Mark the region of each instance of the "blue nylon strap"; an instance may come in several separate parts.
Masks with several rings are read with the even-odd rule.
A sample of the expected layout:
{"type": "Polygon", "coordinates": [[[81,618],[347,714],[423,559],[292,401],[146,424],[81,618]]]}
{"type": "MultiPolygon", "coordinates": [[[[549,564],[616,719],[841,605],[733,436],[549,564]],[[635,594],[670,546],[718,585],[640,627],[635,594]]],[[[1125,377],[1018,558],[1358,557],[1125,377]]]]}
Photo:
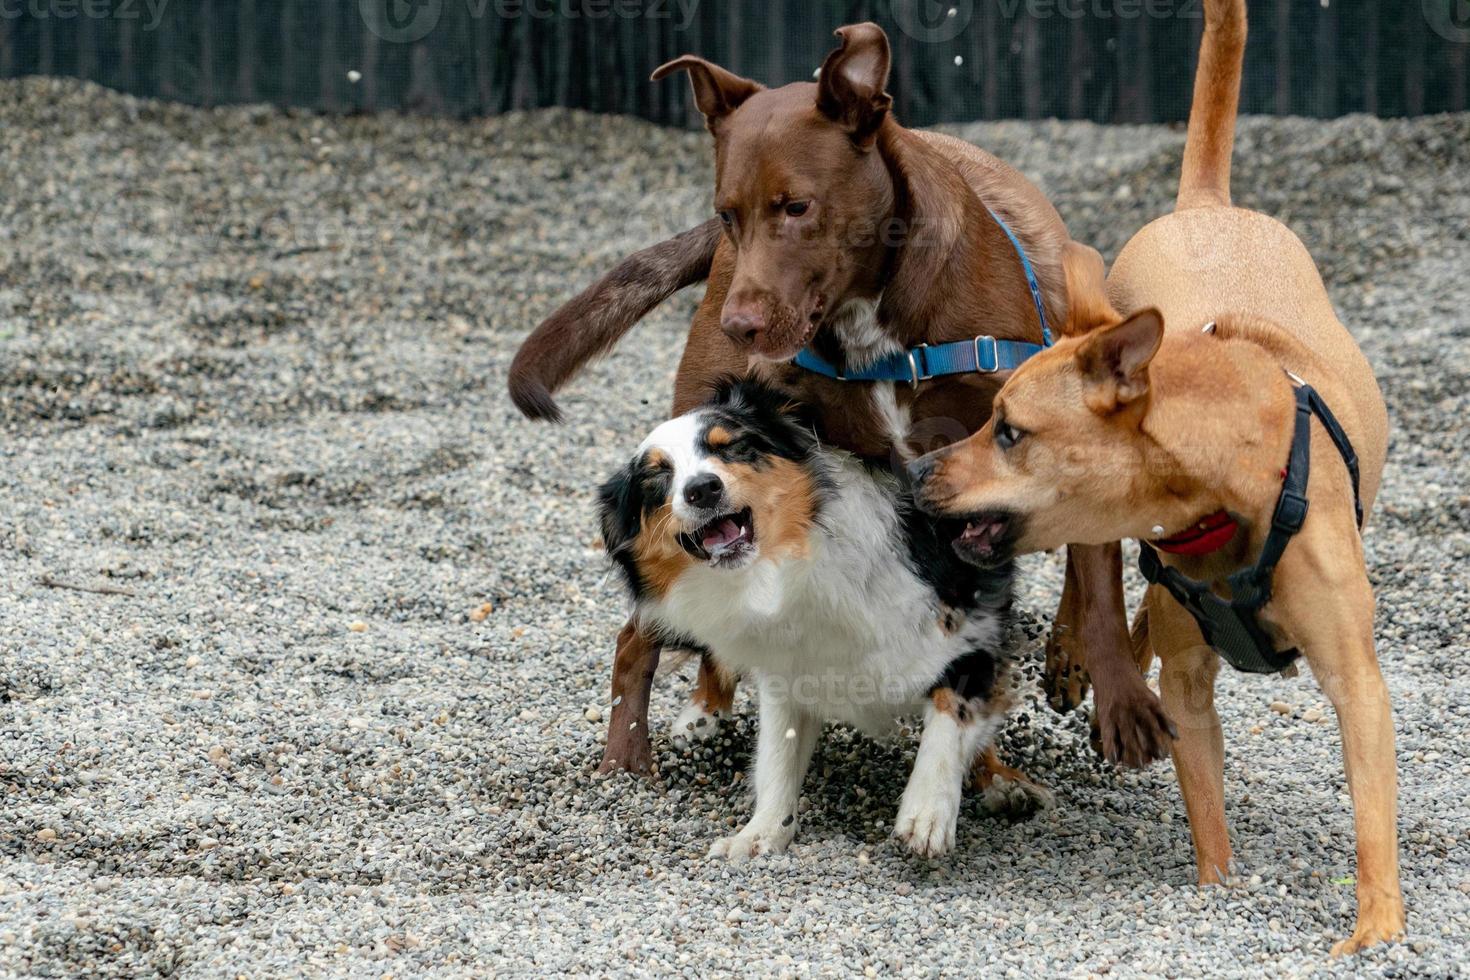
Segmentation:
{"type": "Polygon", "coordinates": [[[1038,315],[1043,337],[1043,347],[1050,347],[1053,341],[1046,318],[1044,306],[1038,281],[1028,257],[1018,238],[1005,222],[992,210],[987,209],[993,218],[1010,240],[1021,262],[1038,315]]]}
{"type": "Polygon", "coordinates": [[[1054,342],[1046,318],[1039,285],[1032,266],[1020,242],[1004,221],[992,211],[991,215],[1013,244],[1022,265],[1040,322],[1044,343],[1040,345],[1023,341],[999,340],[989,336],[931,346],[923,345],[891,355],[858,369],[842,372],[809,348],[802,350],[793,361],[796,366],[830,378],[846,381],[877,381],[908,382],[916,386],[921,381],[936,377],[972,373],[988,373],[1013,370],[1054,342]]]}

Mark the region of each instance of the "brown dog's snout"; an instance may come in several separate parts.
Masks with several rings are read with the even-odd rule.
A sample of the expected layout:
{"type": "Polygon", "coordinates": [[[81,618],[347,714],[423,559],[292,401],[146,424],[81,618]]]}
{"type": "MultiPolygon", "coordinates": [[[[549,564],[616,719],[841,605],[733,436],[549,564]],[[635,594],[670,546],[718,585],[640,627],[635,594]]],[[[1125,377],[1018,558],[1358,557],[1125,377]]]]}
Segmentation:
{"type": "Polygon", "coordinates": [[[753,298],[737,298],[732,296],[722,311],[721,327],[725,334],[739,347],[752,347],[767,328],[768,323],[765,311],[765,304],[753,298]]]}

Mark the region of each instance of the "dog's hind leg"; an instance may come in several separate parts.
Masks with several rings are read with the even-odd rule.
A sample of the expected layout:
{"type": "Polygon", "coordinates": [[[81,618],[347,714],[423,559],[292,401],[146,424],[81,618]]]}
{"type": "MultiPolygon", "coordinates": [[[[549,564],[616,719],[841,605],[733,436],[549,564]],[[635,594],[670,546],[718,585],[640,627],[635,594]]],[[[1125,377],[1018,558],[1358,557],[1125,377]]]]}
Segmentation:
{"type": "Polygon", "coordinates": [[[652,683],[658,664],[661,648],[656,640],[642,632],[635,617],[626,624],[618,636],[612,682],[612,705],[604,755],[598,771],[604,773],[619,770],[626,770],[639,774],[648,774],[652,767],[652,751],[648,731],[648,707],[652,683]]]}
{"type": "Polygon", "coordinates": [[[675,720],[672,733],[675,740],[702,741],[717,735],[731,714],[735,692],[736,678],[718,665],[709,654],[701,657],[697,683],[688,703],[675,720]]]}
{"type": "MultiPolygon", "coordinates": [[[[1335,583],[1321,569],[1347,566],[1335,552],[1328,561],[1315,561],[1312,575],[1292,574],[1290,597],[1293,624],[1300,630],[1303,650],[1317,680],[1335,710],[1341,733],[1347,782],[1353,804],[1357,849],[1357,919],[1353,935],[1333,946],[1333,956],[1349,955],[1374,944],[1401,938],[1406,926],[1399,876],[1395,737],[1388,693],[1376,657],[1373,639],[1373,592],[1365,575],[1358,571],[1352,583],[1335,583]]],[[[1300,560],[1308,556],[1305,548],[1287,559],[1300,560]]]]}
{"type": "Polygon", "coordinates": [[[1171,745],[1176,774],[1183,796],[1196,854],[1199,885],[1223,884],[1229,873],[1232,854],[1225,817],[1223,778],[1224,752],[1222,727],[1214,704],[1214,686],[1219,667],[1218,654],[1206,644],[1198,626],[1186,610],[1166,594],[1150,592],[1148,616],[1151,645],[1161,661],[1160,684],[1164,706],[1177,724],[1177,735],[1171,745]]]}
{"type": "Polygon", "coordinates": [[[1003,763],[993,746],[986,746],[973,764],[971,772],[971,786],[982,794],[986,807],[990,812],[1015,817],[1025,816],[1054,805],[1054,796],[1050,790],[1024,773],[1003,763]]]}

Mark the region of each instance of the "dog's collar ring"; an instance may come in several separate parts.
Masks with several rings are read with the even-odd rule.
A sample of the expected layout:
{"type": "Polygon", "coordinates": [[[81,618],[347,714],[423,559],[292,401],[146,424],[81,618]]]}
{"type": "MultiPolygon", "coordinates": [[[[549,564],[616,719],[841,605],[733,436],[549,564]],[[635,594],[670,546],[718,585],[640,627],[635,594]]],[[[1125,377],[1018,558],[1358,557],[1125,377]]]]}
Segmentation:
{"type": "Polygon", "coordinates": [[[925,352],[929,345],[926,343],[922,343],[907,351],[907,361],[910,374],[910,387],[916,391],[920,383],[933,377],[928,371],[927,356],[925,352]],[[924,361],[923,368],[920,367],[920,361],[924,361]]]}

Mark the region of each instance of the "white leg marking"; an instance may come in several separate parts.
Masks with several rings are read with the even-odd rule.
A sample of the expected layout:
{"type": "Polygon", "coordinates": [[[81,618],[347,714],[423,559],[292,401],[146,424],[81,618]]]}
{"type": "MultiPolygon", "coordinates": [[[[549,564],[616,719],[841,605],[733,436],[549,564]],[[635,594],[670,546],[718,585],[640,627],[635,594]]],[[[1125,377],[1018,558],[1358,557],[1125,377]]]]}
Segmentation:
{"type": "Polygon", "coordinates": [[[690,701],[684,708],[675,720],[672,727],[672,738],[676,746],[685,748],[695,743],[710,739],[719,733],[727,719],[723,712],[707,710],[705,706],[697,701],[690,701]]]}
{"type": "Polygon", "coordinates": [[[937,857],[949,852],[954,846],[958,816],[964,785],[975,757],[994,732],[996,722],[972,714],[962,723],[951,713],[937,710],[931,703],[926,710],[924,727],[912,774],[903,794],[893,834],[919,856],[937,857]]]}
{"type": "Polygon", "coordinates": [[[793,703],[787,691],[773,697],[762,684],[760,698],[757,756],[754,768],[755,810],[751,820],[735,835],[718,840],[710,848],[709,857],[726,857],[734,864],[762,854],[783,852],[795,836],[797,825],[797,809],[801,788],[821,727],[820,720],[793,703]]]}

